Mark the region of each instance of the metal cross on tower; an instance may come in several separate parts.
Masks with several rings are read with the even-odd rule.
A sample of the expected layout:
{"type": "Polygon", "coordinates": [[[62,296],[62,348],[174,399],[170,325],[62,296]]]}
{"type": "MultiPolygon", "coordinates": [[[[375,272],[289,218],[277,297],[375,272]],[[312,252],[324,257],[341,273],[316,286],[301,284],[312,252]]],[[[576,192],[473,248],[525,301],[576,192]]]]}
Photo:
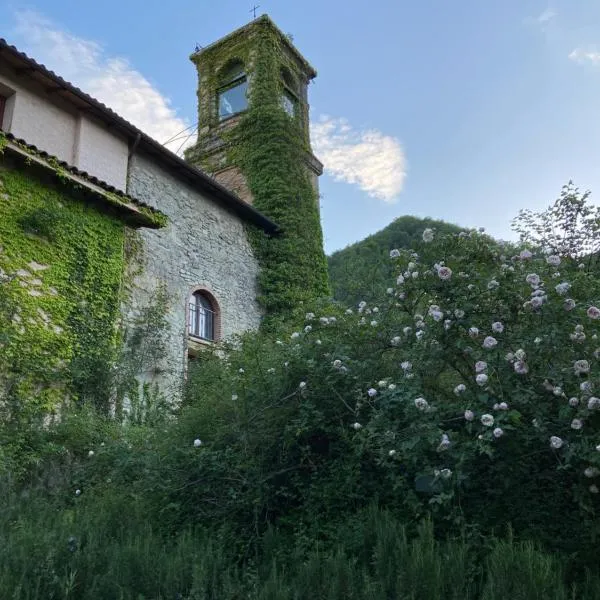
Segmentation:
{"type": "Polygon", "coordinates": [[[252,7],[249,12],[252,12],[253,14],[253,19],[256,19],[256,11],[259,7],[260,9],[260,5],[256,5],[252,7]]]}

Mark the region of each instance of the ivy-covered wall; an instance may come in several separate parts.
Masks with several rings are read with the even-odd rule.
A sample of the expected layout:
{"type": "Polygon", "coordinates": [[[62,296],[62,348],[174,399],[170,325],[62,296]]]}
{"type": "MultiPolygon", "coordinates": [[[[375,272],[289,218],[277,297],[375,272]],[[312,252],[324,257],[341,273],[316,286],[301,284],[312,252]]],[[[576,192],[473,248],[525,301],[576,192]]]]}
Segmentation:
{"type": "Polygon", "coordinates": [[[226,164],[236,166],[245,177],[256,208],[276,222],[282,229],[282,235],[272,238],[251,231],[251,239],[261,265],[259,299],[266,312],[267,323],[279,320],[303,302],[329,294],[326,259],[324,254],[317,193],[311,182],[307,161],[311,154],[308,132],[308,107],[303,93],[295,117],[290,117],[282,107],[281,99],[284,88],[282,68],[286,69],[300,84],[307,84],[307,66],[292,52],[281,34],[269,19],[263,18],[207,49],[193,59],[198,65],[200,82],[199,101],[200,134],[198,144],[186,154],[187,158],[212,173],[224,164],[213,164],[222,157],[213,153],[216,119],[216,94],[219,71],[232,59],[243,60],[249,82],[249,105],[232,126],[218,127],[218,136],[223,140],[226,164]]]}
{"type": "Polygon", "coordinates": [[[0,417],[25,417],[52,412],[66,397],[82,402],[92,398],[104,410],[108,409],[112,365],[117,347],[119,302],[124,262],[124,225],[118,218],[104,213],[88,203],[66,184],[55,184],[50,177],[16,165],[6,155],[0,158],[0,417]]]}

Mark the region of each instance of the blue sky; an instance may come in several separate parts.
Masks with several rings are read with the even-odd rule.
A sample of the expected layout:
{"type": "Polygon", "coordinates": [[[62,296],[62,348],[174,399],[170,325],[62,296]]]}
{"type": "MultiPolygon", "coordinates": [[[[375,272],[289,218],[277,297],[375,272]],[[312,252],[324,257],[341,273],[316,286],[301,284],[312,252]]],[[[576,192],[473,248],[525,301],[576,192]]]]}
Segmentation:
{"type": "MultiPolygon", "coordinates": [[[[493,236],[511,238],[510,222],[520,208],[540,209],[552,202],[568,179],[600,196],[600,3],[595,0],[558,0],[551,4],[535,0],[392,0],[367,3],[356,0],[285,0],[258,0],[259,13],[267,12],[315,67],[319,75],[310,89],[314,145],[327,170],[321,180],[323,229],[328,253],[379,230],[395,218],[406,214],[435,217],[466,226],[484,226],[493,236]]],[[[2,37],[99,98],[162,141],[196,120],[195,72],[188,58],[196,43],[206,45],[249,21],[252,3],[235,0],[202,1],[108,0],[93,3],[72,0],[1,1],[2,37]]]]}

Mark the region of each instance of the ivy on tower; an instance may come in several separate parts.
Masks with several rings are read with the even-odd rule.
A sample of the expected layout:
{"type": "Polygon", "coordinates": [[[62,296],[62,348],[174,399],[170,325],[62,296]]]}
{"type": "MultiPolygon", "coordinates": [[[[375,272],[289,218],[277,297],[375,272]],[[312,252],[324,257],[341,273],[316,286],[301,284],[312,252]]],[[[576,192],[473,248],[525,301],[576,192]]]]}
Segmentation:
{"type": "Polygon", "coordinates": [[[268,16],[264,15],[191,56],[197,68],[199,80],[198,95],[198,142],[186,151],[186,159],[210,174],[218,181],[280,225],[282,233],[272,239],[253,230],[251,237],[261,265],[259,300],[265,309],[269,321],[283,317],[301,303],[329,294],[329,289],[319,210],[318,176],[322,173],[323,166],[313,154],[310,146],[307,86],[317,73],[268,16]]]}

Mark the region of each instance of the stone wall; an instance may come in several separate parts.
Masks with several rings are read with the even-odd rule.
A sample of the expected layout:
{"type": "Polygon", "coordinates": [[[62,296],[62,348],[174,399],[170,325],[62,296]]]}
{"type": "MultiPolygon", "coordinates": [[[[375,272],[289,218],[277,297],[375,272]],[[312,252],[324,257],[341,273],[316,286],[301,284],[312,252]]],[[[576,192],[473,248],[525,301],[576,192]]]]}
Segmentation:
{"type": "MultiPolygon", "coordinates": [[[[247,236],[246,224],[236,215],[160,167],[148,157],[135,155],[130,162],[128,181],[128,193],[165,213],[171,221],[167,227],[159,230],[141,229],[138,234],[142,242],[143,269],[133,278],[130,302],[124,308],[124,318],[129,322],[149,302],[152,292],[161,283],[165,284],[170,300],[168,318],[170,329],[167,354],[159,380],[163,389],[176,395],[184,376],[187,363],[187,345],[186,307],[192,290],[201,287],[210,291],[217,300],[220,309],[222,338],[226,338],[259,326],[262,314],[256,299],[258,291],[257,285],[258,265],[247,236]]],[[[152,379],[152,374],[146,374],[146,380],[152,379]]]]}

